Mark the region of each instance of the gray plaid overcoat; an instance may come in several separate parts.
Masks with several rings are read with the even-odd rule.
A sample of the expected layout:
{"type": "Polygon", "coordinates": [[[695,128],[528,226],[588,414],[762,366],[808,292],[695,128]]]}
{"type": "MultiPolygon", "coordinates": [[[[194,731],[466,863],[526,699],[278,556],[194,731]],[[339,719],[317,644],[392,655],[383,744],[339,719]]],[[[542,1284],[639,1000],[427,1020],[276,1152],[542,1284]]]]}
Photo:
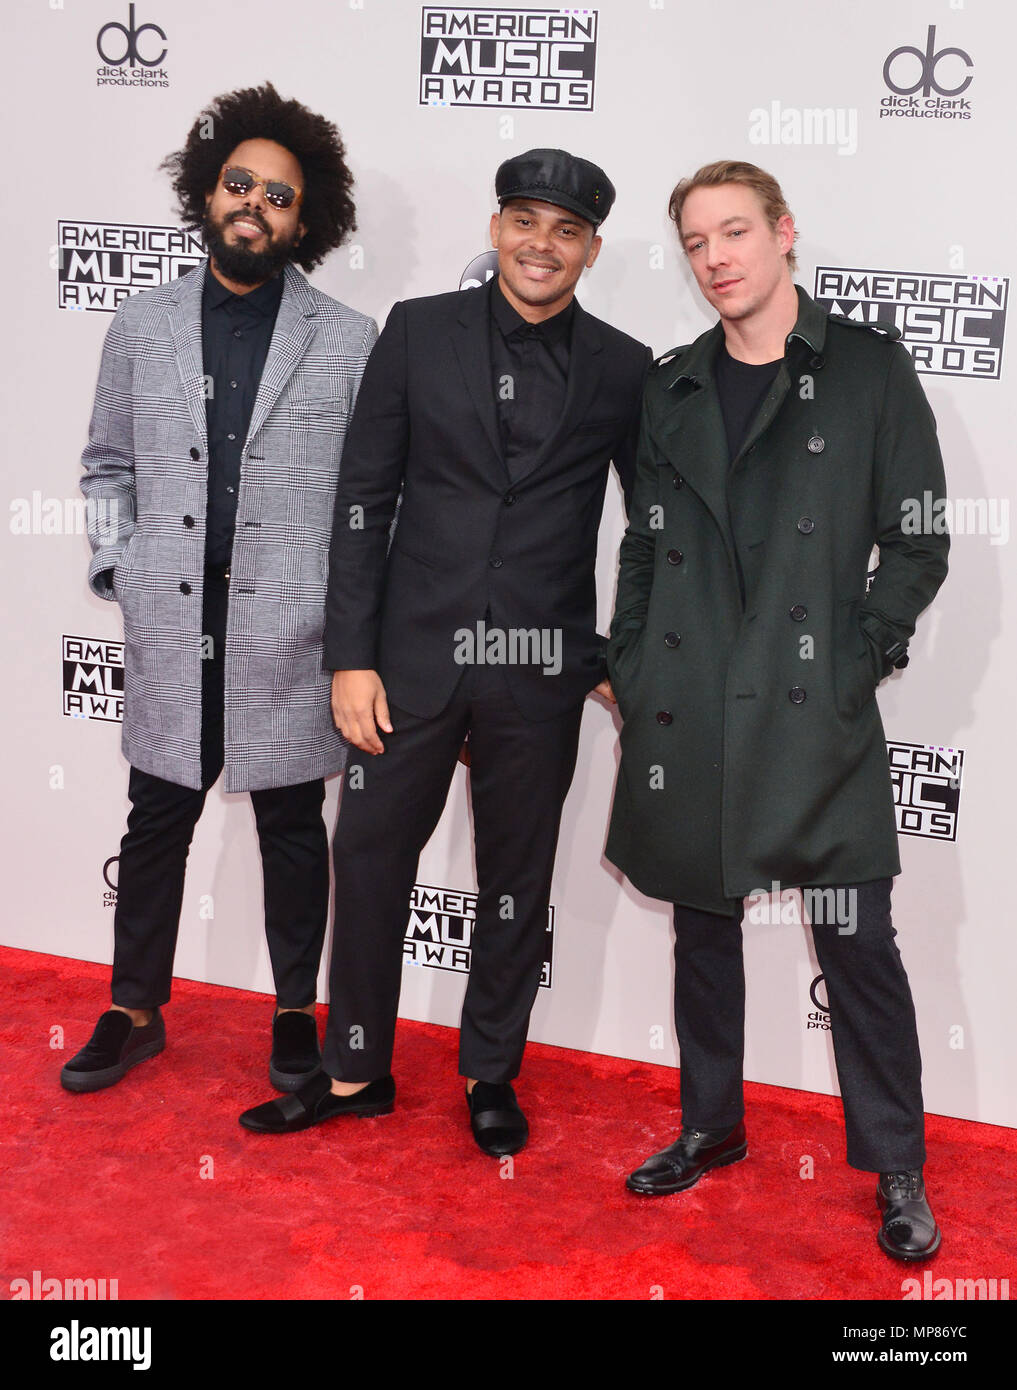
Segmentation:
{"type": "MultiPolygon", "coordinates": [[[[287,265],[281,301],[242,456],[230,584],[225,657],[225,790],[233,792],[298,784],[343,770],[347,749],[330,716],[330,672],[323,668],[323,624],[333,506],[344,437],[365,363],[378,333],[375,322],[314,289],[296,267],[287,265]]],[[[207,263],[167,284],[128,298],[117,310],[105,341],[82,477],[92,555],[87,581],[97,595],[120,603],[125,635],[124,755],[132,766],[180,785],[200,787],[202,613],[208,468],[200,303],[207,263]]]]}

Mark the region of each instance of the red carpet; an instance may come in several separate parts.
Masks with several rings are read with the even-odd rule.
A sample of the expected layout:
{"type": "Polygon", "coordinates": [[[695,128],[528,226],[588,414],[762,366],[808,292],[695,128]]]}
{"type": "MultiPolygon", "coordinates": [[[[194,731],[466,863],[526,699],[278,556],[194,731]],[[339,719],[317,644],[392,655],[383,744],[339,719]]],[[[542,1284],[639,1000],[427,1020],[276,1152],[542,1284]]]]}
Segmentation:
{"type": "MultiPolygon", "coordinates": [[[[107,967],[2,948],[4,1113],[1,1300],[16,1278],[116,1278],[121,1299],[350,1299],[543,1299],[902,1299],[902,1282],[925,1270],[891,1263],[875,1246],[874,1178],[846,1168],[839,1101],[769,1086],[748,1086],[749,1158],[704,1178],[691,1193],[664,1199],[641,1199],[624,1191],[622,1177],[637,1161],[674,1138],[675,1074],[669,1069],[532,1044],[516,1091],[531,1121],[531,1141],[508,1176],[472,1144],[456,1063],[456,1034],[447,1028],[403,1022],[396,1043],[397,1110],[387,1118],[337,1121],[293,1136],[257,1137],[236,1125],[238,1112],[275,1094],[267,1081],[267,1043],[272,1004],[265,996],[179,980],[167,1011],[168,1049],[107,1092],[73,1096],[59,1087],[58,1069],[87,1039],[108,995],[107,967]],[[66,1033],[63,1052],[48,1045],[54,1027],[66,1033]],[[814,1178],[800,1177],[804,1154],[814,1159],[814,1178]]],[[[1017,1298],[1017,1131],[929,1116],[926,1177],[945,1243],[929,1269],[937,1279],[1007,1278],[1017,1298]]]]}

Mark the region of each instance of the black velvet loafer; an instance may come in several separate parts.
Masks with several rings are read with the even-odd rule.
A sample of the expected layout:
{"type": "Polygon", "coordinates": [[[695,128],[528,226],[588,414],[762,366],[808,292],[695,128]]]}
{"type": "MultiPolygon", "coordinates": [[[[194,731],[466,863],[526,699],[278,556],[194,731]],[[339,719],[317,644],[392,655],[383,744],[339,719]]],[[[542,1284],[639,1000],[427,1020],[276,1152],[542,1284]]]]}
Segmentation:
{"type": "Polygon", "coordinates": [[[628,1190],[641,1195],[666,1195],[690,1189],[707,1170],[736,1162],[746,1157],[747,1147],[744,1121],[740,1121],[731,1131],[703,1131],[683,1127],[678,1140],[667,1148],[649,1158],[626,1179],[628,1190]]]}
{"type": "Polygon", "coordinates": [[[466,1097],[470,1115],[472,1133],[477,1144],[488,1155],[498,1157],[514,1154],[523,1148],[528,1138],[528,1123],[517,1101],[511,1084],[477,1081],[472,1092],[468,1092],[466,1097]]]}
{"type": "Polygon", "coordinates": [[[116,1009],[109,1010],[102,1014],[89,1041],[61,1070],[60,1081],[65,1089],[74,1092],[93,1092],[118,1083],[131,1068],[161,1052],[165,1046],[165,1026],[160,1010],[156,1007],[148,1024],[143,1027],[136,1027],[128,1014],[116,1009]]]}
{"type": "Polygon", "coordinates": [[[356,1093],[346,1096],[333,1095],[331,1091],[331,1076],[320,1070],[294,1092],[283,1098],[264,1103],[245,1112],[238,1119],[243,1127],[258,1133],[291,1133],[306,1129],[329,1119],[350,1115],[365,1117],[382,1115],[392,1112],[395,1094],[395,1083],[391,1075],[374,1081],[356,1093]]]}
{"type": "Polygon", "coordinates": [[[941,1243],[941,1234],[927,1200],[922,1169],[880,1173],[877,1188],[877,1204],[882,1214],[882,1223],[876,1237],[881,1249],[894,1258],[907,1262],[927,1259],[936,1253],[941,1243]]]}
{"type": "Polygon", "coordinates": [[[294,1009],[275,1014],[273,1021],[273,1043],[269,1066],[270,1083],[280,1091],[295,1092],[320,1069],[322,1060],[319,1045],[316,1018],[294,1009]]]}

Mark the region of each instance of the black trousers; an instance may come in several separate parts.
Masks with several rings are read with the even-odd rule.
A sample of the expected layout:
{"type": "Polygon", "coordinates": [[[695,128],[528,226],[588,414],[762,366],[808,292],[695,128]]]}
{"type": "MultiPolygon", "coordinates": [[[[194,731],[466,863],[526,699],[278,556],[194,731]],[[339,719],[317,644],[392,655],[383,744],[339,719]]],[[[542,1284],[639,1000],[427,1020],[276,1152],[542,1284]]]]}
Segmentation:
{"type": "MultiPolygon", "coordinates": [[[[220,776],[224,760],[224,655],[228,580],[210,571],[206,573],[203,628],[212,645],[202,669],[202,788],[190,790],[132,767],[128,784],[132,808],[120,847],[112,988],[112,1002],[126,1008],[149,1009],[169,1000],[188,850],[209,789],[220,776]]],[[[279,1008],[299,1008],[313,1003],[326,923],[329,886],[327,833],[322,816],[324,781],[320,779],[300,785],[251,792],[263,864],[266,933],[279,1008]]]]}
{"type": "Polygon", "coordinates": [[[335,918],[330,976],[330,1008],[323,1055],[325,1070],[339,1080],[367,1082],[390,1073],[410,898],[420,854],[441,816],[464,737],[469,733],[478,894],[470,969],[461,1018],[459,1059],[461,1075],[491,1082],[511,1081],[519,1073],[531,1011],[541,976],[552,875],[563,805],[575,768],[583,704],[547,721],[528,721],[517,711],[501,667],[468,667],[447,707],[436,718],[426,719],[392,708],[393,735],[383,735],[384,754],[351,753],[334,842],[335,918]]]}
{"type": "MultiPolygon", "coordinates": [[[[845,1117],[848,1164],[861,1170],[879,1172],[922,1167],[925,1157],[921,1064],[914,1009],[909,984],[895,941],[890,910],[891,878],[850,886],[856,891],[855,931],[842,932],[836,922],[812,923],[813,941],[826,985],[836,1066],[845,1117]]],[[[675,1021],[680,1054],[682,1125],[705,1130],[731,1128],[743,1117],[744,985],[741,916],[727,917],[675,905],[675,1021]]]]}

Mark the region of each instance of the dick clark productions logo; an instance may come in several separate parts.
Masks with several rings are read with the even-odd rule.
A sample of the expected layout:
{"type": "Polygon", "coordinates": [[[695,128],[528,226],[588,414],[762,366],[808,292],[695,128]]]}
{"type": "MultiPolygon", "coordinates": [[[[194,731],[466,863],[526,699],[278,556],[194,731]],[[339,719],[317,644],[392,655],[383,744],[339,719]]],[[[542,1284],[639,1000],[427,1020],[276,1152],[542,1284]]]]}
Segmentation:
{"type": "Polygon", "coordinates": [[[950,46],[936,47],[936,26],[929,25],[924,51],[913,45],[903,44],[886,56],[882,72],[884,82],[891,94],[880,101],[880,118],[940,119],[969,120],[972,114],[971,100],[965,95],[973,80],[973,64],[970,55],[962,48],[950,46]]]}
{"type": "Polygon", "coordinates": [[[152,87],[169,87],[169,76],[167,70],[161,66],[168,52],[166,31],[154,21],[137,23],[135,3],[129,3],[126,24],[120,20],[110,20],[101,26],[96,36],[96,49],[104,64],[97,71],[97,85],[152,87]]]}

